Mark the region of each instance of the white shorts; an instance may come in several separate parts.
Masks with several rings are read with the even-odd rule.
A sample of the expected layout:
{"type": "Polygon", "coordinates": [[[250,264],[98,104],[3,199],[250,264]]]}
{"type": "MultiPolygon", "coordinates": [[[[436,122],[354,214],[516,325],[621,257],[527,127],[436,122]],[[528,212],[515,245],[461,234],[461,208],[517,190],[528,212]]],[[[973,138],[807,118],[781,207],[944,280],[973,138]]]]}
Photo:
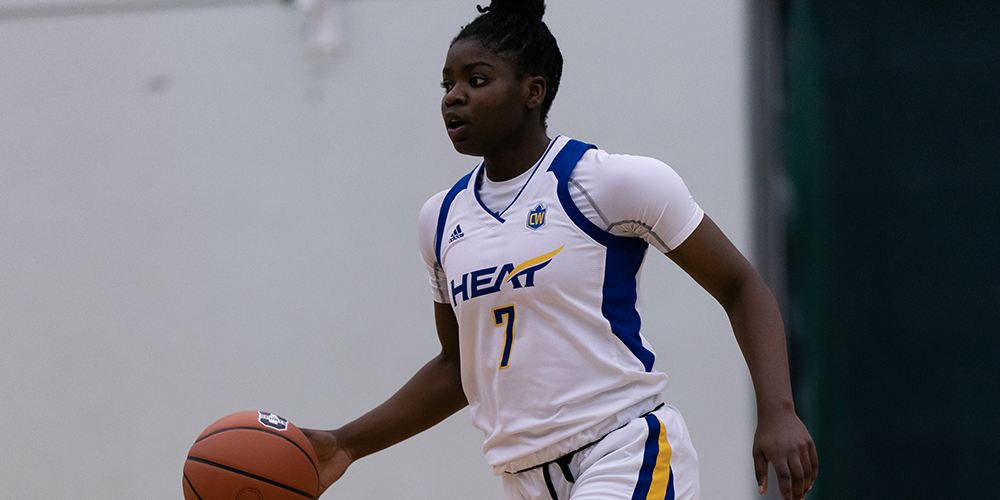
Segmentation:
{"type": "Polygon", "coordinates": [[[503,474],[503,484],[509,500],[698,500],[700,495],[698,460],[684,421],[678,410],[668,405],[650,414],[633,420],[623,427],[612,432],[598,442],[554,462],[520,472],[503,474]]]}

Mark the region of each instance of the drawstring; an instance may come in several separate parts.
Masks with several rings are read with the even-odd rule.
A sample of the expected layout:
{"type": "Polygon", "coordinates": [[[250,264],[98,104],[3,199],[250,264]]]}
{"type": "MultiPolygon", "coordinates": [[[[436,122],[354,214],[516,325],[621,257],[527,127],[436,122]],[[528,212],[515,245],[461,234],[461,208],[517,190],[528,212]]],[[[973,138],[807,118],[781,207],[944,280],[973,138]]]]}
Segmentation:
{"type": "Polygon", "coordinates": [[[555,488],[552,482],[549,467],[552,463],[557,464],[560,468],[565,479],[570,483],[575,483],[575,479],[569,467],[569,465],[573,457],[576,452],[574,452],[563,456],[551,462],[544,464],[543,469],[543,476],[552,500],[558,500],[555,488]]]}
{"type": "Polygon", "coordinates": [[[575,479],[572,473],[569,468],[569,465],[572,460],[573,455],[566,455],[554,461],[560,468],[566,480],[571,483],[575,483],[575,479]]]}
{"type": "Polygon", "coordinates": [[[547,464],[542,467],[544,479],[549,492],[550,496],[553,500],[558,500],[558,498],[553,484],[551,478],[550,472],[547,464]]]}

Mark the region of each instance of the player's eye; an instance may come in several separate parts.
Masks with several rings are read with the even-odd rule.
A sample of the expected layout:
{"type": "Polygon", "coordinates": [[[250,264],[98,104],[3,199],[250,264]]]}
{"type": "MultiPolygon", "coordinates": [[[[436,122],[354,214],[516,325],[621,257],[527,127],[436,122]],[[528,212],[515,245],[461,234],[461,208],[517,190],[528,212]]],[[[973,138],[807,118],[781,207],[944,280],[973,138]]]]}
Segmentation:
{"type": "Polygon", "coordinates": [[[450,91],[453,87],[454,86],[452,82],[448,81],[442,81],[440,85],[443,88],[446,93],[450,91]]]}
{"type": "Polygon", "coordinates": [[[483,85],[486,83],[486,79],[484,77],[478,76],[474,76],[470,78],[469,82],[472,87],[478,87],[483,85]]]}

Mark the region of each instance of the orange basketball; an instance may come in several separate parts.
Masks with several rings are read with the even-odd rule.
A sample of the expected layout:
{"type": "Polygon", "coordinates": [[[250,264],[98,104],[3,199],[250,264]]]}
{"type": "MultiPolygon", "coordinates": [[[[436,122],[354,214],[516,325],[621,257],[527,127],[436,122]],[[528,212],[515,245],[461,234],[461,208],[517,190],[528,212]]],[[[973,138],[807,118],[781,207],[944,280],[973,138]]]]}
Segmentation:
{"type": "Polygon", "coordinates": [[[266,412],[246,411],[229,415],[215,422],[202,432],[191,448],[183,469],[183,487],[185,500],[315,500],[320,492],[315,452],[302,431],[283,418],[266,412]]]}

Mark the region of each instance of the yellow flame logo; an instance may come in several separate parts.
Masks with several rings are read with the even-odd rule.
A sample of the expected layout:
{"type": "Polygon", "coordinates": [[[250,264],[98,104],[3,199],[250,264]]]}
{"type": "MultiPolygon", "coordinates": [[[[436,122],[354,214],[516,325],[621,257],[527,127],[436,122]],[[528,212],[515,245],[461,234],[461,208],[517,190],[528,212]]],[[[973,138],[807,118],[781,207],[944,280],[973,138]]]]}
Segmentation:
{"type": "Polygon", "coordinates": [[[551,252],[524,262],[515,267],[507,276],[504,281],[504,284],[521,271],[544,262],[551,259],[563,249],[565,245],[564,245],[551,252]]]}

